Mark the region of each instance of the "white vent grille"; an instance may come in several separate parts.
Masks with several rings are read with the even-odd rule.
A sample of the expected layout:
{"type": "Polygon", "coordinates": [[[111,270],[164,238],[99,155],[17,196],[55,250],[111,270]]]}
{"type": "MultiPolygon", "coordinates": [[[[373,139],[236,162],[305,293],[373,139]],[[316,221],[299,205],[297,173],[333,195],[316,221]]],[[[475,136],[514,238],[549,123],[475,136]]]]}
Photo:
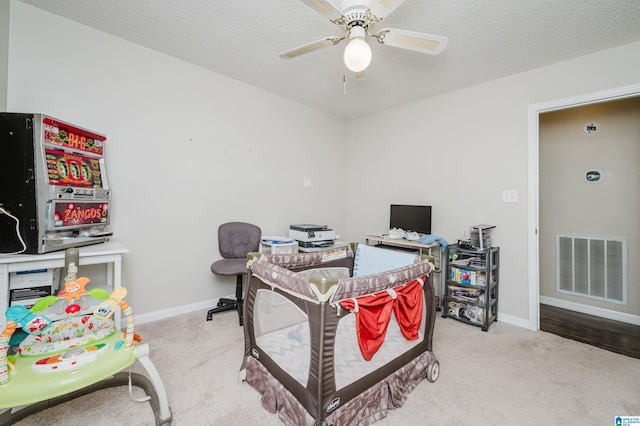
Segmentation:
{"type": "Polygon", "coordinates": [[[557,291],[561,293],[570,294],[627,305],[627,241],[622,239],[607,239],[591,237],[557,235],[556,240],[556,275],[557,291]]]}

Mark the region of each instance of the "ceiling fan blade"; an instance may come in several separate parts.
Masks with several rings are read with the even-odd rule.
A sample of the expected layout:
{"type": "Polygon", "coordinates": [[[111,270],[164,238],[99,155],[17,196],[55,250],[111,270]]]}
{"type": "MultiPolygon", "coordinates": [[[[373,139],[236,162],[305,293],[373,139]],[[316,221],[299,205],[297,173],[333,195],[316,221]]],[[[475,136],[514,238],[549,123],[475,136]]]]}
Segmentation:
{"type": "Polygon", "coordinates": [[[343,16],[342,12],[334,5],[330,1],[326,0],[300,0],[304,3],[313,9],[318,13],[326,18],[331,21],[338,20],[343,16]]]}
{"type": "Polygon", "coordinates": [[[447,37],[428,34],[404,30],[386,28],[379,31],[375,36],[379,42],[385,45],[411,50],[432,55],[436,55],[442,52],[446,48],[448,41],[447,37]]]}
{"type": "Polygon", "coordinates": [[[390,14],[405,1],[403,0],[374,0],[369,7],[370,12],[378,18],[382,19],[390,14]]]}
{"type": "Polygon", "coordinates": [[[328,37],[323,39],[312,42],[285,52],[279,54],[279,57],[283,59],[291,59],[310,52],[320,49],[325,47],[332,46],[340,42],[344,38],[334,37],[328,37]]]}

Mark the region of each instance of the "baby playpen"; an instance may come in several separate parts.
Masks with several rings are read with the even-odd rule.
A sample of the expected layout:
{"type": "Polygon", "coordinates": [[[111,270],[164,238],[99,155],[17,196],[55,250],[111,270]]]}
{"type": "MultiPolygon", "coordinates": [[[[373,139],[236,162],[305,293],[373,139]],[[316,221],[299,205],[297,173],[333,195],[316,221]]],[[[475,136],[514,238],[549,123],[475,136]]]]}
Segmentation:
{"type": "Polygon", "coordinates": [[[386,416],[388,410],[402,406],[411,391],[424,379],[433,382],[438,378],[439,364],[432,351],[432,339],[435,316],[435,300],[432,279],[433,265],[428,257],[365,246],[349,245],[317,252],[289,254],[250,254],[248,260],[250,272],[245,301],[245,354],[240,376],[261,394],[264,408],[279,415],[286,424],[307,425],[328,425],[369,424],[386,416]]]}

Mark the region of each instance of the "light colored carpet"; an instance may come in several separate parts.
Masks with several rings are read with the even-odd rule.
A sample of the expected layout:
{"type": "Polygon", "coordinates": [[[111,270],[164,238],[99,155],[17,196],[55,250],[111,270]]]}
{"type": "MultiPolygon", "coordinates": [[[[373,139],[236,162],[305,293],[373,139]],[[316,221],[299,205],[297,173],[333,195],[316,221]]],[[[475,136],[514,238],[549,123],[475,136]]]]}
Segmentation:
{"type": "MultiPolygon", "coordinates": [[[[402,408],[390,411],[387,417],[375,425],[557,425],[561,424],[614,425],[615,416],[640,416],[640,360],[613,353],[543,332],[534,332],[500,322],[492,324],[487,333],[478,328],[437,316],[433,351],[441,364],[441,375],[435,383],[423,382],[414,390],[402,408]]],[[[151,357],[165,384],[173,414],[173,425],[282,425],[278,417],[262,409],[259,394],[246,384],[238,384],[237,377],[243,350],[243,334],[235,312],[217,314],[211,322],[205,321],[205,310],[139,326],[137,331],[151,347],[151,357]]],[[[17,423],[21,426],[42,425],[154,425],[153,414],[148,404],[132,402],[125,386],[99,391],[33,415],[17,423]]],[[[142,391],[134,387],[134,396],[141,396],[142,391]]]]}

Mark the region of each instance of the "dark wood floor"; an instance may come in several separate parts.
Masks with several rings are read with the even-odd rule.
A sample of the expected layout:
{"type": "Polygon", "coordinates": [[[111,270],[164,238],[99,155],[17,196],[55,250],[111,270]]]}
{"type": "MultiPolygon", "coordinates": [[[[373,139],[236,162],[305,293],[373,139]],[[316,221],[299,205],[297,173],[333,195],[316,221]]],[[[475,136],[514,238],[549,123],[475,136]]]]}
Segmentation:
{"type": "Polygon", "coordinates": [[[585,343],[628,356],[640,359],[640,326],[625,323],[541,304],[540,309],[540,329],[560,336],[585,343]]]}

